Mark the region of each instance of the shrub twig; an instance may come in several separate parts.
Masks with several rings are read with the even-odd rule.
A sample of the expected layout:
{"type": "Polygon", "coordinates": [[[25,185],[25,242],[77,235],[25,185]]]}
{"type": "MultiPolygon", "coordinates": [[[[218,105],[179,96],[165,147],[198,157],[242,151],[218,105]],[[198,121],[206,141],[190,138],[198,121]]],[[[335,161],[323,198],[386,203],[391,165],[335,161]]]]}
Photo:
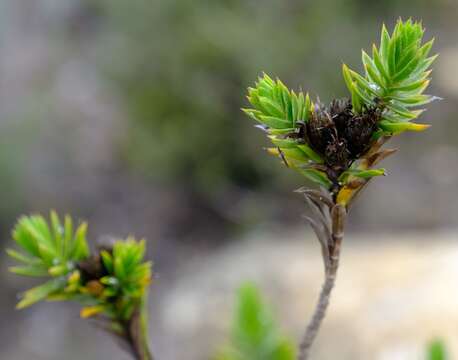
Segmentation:
{"type": "Polygon", "coordinates": [[[306,217],[316,234],[322,247],[322,255],[324,267],[324,281],[315,309],[299,346],[299,351],[298,360],[308,360],[311,347],[318,333],[327,310],[330,300],[331,293],[335,285],[337,273],[339,265],[341,244],[343,240],[346,214],[345,208],[342,205],[330,203],[327,194],[316,196],[318,194],[307,191],[304,194],[307,201],[312,209],[321,209],[320,213],[315,210],[314,215],[321,219],[317,221],[311,218],[306,217]],[[321,221],[321,227],[316,224],[321,221]],[[326,231],[329,227],[332,231],[326,231]]]}
{"type": "Polygon", "coordinates": [[[279,157],[284,164],[300,173],[313,183],[320,186],[321,191],[304,187],[297,191],[303,193],[312,213],[312,217],[306,217],[319,240],[325,269],[325,279],[317,305],[300,344],[299,360],[308,359],[310,349],[322,323],[336,279],[346,216],[356,197],[374,177],[386,175],[385,168],[375,169],[375,165],[397,150],[381,148],[393,136],[406,131],[423,131],[430,126],[412,122],[425,110],[417,108],[439,98],[423,93],[429,84],[430,67],[438,55],[429,56],[434,40],[422,44],[424,30],[420,22],[399,19],[391,35],[383,24],[379,48],[373,44],[372,57],[363,50],[362,59],[365,74],[360,74],[343,64],[342,69],[344,79],[350,94],[348,98],[332,100],[328,106],[317,100],[314,104],[308,93],[290,91],[279,79],[274,80],[264,73],[254,87],[248,89],[248,100],[253,107],[242,110],[250,117],[260,123],[259,127],[266,132],[273,145],[267,152],[279,157]]]}

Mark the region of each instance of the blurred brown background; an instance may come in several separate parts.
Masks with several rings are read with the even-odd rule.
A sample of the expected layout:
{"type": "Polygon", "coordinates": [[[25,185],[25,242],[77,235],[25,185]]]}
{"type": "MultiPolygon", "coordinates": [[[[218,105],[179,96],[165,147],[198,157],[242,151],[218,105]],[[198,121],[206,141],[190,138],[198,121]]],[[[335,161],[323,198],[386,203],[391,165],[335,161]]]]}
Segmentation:
{"type": "MultiPolygon", "coordinates": [[[[261,151],[268,141],[238,109],[245,106],[245,90],[262,71],[281,78],[289,87],[302,88],[325,101],[347,95],[340,69],[342,61],[359,70],[361,48],[369,48],[377,39],[383,21],[391,27],[398,17],[421,19],[427,28],[427,38],[436,37],[435,51],[442,54],[435,65],[430,93],[443,97],[444,101],[433,103],[421,119],[434,125],[425,133],[402,135],[391,144],[403,150],[383,163],[390,175],[372,182],[352,212],[335,302],[316,349],[316,359],[422,359],[422,348],[431,337],[443,337],[453,354],[458,357],[458,249],[457,245],[458,207],[458,100],[458,2],[451,0],[428,1],[360,0],[338,1],[170,0],[4,0],[0,2],[0,220],[2,248],[12,245],[8,234],[18,214],[56,209],[89,220],[92,245],[107,235],[124,237],[129,234],[148,238],[150,257],[155,261],[156,278],[151,297],[151,342],[159,360],[207,359],[226,336],[234,290],[242,280],[255,280],[274,307],[285,332],[298,339],[310,312],[322,277],[318,246],[300,216],[307,208],[292,190],[302,185],[304,180],[261,151]]],[[[35,282],[6,273],[10,261],[4,253],[0,256],[0,358],[9,360],[40,359],[120,359],[115,344],[78,317],[78,307],[67,304],[40,304],[21,312],[14,311],[15,294],[35,282]]]]}

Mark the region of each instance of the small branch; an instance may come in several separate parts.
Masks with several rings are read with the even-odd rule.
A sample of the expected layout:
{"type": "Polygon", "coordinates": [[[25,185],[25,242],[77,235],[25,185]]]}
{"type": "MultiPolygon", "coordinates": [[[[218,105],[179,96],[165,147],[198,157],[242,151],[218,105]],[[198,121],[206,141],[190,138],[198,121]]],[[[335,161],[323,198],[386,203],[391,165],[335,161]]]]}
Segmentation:
{"type": "MultiPolygon", "coordinates": [[[[309,357],[310,350],[318,333],[325,315],[329,304],[331,292],[334,287],[340,258],[340,250],[343,239],[346,211],[342,205],[338,205],[328,206],[330,214],[330,224],[324,224],[324,228],[327,225],[333,230],[327,236],[326,242],[330,251],[322,251],[325,268],[325,280],[316,306],[312,317],[307,327],[303,338],[299,347],[299,351],[298,360],[307,360],[309,357]]],[[[323,245],[323,232],[312,219],[308,219],[321,243],[323,245]]]]}
{"type": "Polygon", "coordinates": [[[331,292],[335,283],[335,277],[326,275],[325,281],[322,288],[313,316],[308,325],[303,338],[300,344],[298,360],[307,360],[309,357],[309,353],[313,343],[317,335],[320,328],[322,322],[326,314],[327,306],[328,308],[331,292]]]}
{"type": "Polygon", "coordinates": [[[131,318],[125,325],[126,335],[126,339],[129,345],[136,360],[154,360],[150,350],[148,344],[145,332],[143,328],[140,310],[136,309],[131,318]]]}

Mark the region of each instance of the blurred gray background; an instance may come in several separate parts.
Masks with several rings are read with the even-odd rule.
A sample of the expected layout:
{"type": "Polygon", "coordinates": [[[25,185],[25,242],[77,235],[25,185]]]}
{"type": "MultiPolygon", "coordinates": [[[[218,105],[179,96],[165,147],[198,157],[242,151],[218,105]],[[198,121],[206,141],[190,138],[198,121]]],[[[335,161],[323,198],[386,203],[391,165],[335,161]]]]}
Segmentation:
{"type": "MultiPolygon", "coordinates": [[[[1,0],[0,7],[0,225],[2,248],[12,245],[9,234],[18,214],[47,211],[52,208],[88,220],[92,245],[107,235],[123,237],[129,234],[148,239],[150,257],[154,260],[156,277],[151,296],[151,342],[159,360],[208,359],[227,336],[235,287],[244,279],[256,281],[272,304],[285,332],[298,339],[310,313],[322,277],[318,246],[301,218],[307,207],[293,190],[303,185],[305,181],[262,150],[268,141],[238,109],[246,106],[245,91],[263,71],[281,78],[289,87],[305,89],[325,102],[347,95],[341,75],[341,62],[360,70],[360,50],[377,41],[383,21],[391,28],[398,17],[423,19],[427,38],[436,37],[434,50],[441,54],[434,68],[431,93],[445,99],[432,104],[420,120],[434,125],[426,132],[401,135],[391,143],[402,151],[384,162],[390,176],[373,181],[352,211],[342,264],[342,280],[335,295],[335,305],[316,350],[315,359],[421,359],[421,348],[429,338],[440,336],[458,357],[457,269],[458,183],[458,40],[458,2],[451,0],[428,1],[360,0],[338,1],[170,0],[1,0]]],[[[17,293],[36,282],[6,273],[11,260],[0,254],[0,359],[122,359],[113,341],[78,317],[78,307],[68,304],[40,304],[20,312],[13,311],[17,293]]]]}

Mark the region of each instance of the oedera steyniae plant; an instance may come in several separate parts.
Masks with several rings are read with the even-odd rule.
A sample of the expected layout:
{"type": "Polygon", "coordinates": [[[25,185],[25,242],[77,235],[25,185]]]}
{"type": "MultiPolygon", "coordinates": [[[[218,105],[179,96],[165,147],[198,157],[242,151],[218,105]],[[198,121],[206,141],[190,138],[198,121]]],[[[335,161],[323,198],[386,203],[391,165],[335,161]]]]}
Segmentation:
{"type": "Polygon", "coordinates": [[[40,215],[24,216],[19,219],[12,233],[12,237],[22,251],[8,249],[7,253],[22,265],[10,267],[10,271],[20,275],[45,278],[46,282],[23,293],[16,308],[21,309],[43,300],[72,300],[83,304],[80,314],[82,318],[93,318],[97,325],[115,336],[137,360],[153,360],[147,342],[147,313],[146,304],[148,288],[152,278],[151,262],[144,262],[145,240],[138,241],[133,238],[114,241],[112,245],[99,247],[94,253],[90,253],[86,238],[87,223],[82,222],[75,228],[71,216],[65,216],[62,222],[56,213],[51,211],[49,223],[40,215]]]}
{"type": "MultiPolygon", "coordinates": [[[[249,92],[248,99],[253,108],[243,110],[259,123],[259,127],[267,133],[274,146],[268,149],[269,153],[278,156],[286,166],[294,169],[316,184],[318,188],[301,187],[297,191],[303,194],[312,211],[312,216],[306,217],[320,241],[325,272],[325,279],[315,311],[300,344],[298,359],[308,359],[310,349],[322,322],[336,278],[346,216],[356,196],[374,176],[386,175],[384,169],[373,167],[396,150],[381,148],[391,137],[406,131],[423,131],[429,126],[412,122],[425,110],[418,107],[433,101],[435,97],[423,93],[429,83],[430,67],[436,56],[429,56],[433,41],[422,44],[424,30],[419,22],[399,20],[391,35],[383,25],[379,48],[373,45],[372,56],[363,51],[364,74],[360,74],[343,65],[343,77],[350,93],[350,98],[334,100],[328,105],[312,101],[307,93],[290,91],[280,80],[273,80],[265,74],[249,92]]],[[[22,265],[9,268],[13,272],[21,275],[47,278],[44,283],[25,292],[16,307],[23,308],[42,300],[73,300],[82,304],[81,316],[95,318],[102,327],[119,338],[137,360],[151,360],[152,356],[147,343],[146,296],[152,276],[151,263],[144,261],[145,242],[129,238],[125,241],[119,240],[108,246],[102,246],[90,254],[86,239],[86,224],[82,223],[74,229],[72,220],[68,215],[62,220],[52,211],[49,222],[39,215],[21,217],[13,231],[13,238],[22,251],[8,249],[8,254],[22,265]]],[[[247,292],[240,310],[250,320],[251,309],[260,308],[253,292],[247,292]]],[[[266,334],[258,319],[251,317],[252,323],[240,318],[238,335],[251,336],[245,325],[257,325],[254,329],[266,334]]],[[[269,335],[270,345],[274,344],[285,359],[293,355],[281,337],[269,335]]],[[[251,353],[257,349],[245,346],[245,351],[251,353]]],[[[234,355],[232,347],[224,356],[234,355]]],[[[233,344],[239,344],[240,337],[236,336],[233,344]]],[[[271,325],[268,334],[276,334],[271,325]]],[[[255,342],[263,338],[250,337],[255,342]]]]}
{"type": "Polygon", "coordinates": [[[437,55],[429,55],[434,40],[422,43],[424,32],[421,22],[399,19],[391,35],[383,25],[379,47],[372,45],[372,56],[362,50],[363,74],[356,72],[343,65],[343,77],[350,94],[349,98],[332,100],[328,105],[312,101],[307,93],[290,91],[280,80],[274,80],[264,74],[253,88],[248,89],[248,99],[253,108],[242,110],[259,123],[258,127],[265,131],[274,146],[267,149],[269,153],[278,156],[286,166],[295,170],[317,185],[319,189],[303,187],[296,191],[304,195],[313,215],[306,218],[316,234],[321,246],[325,272],[325,279],[317,305],[300,344],[298,359],[303,360],[308,359],[311,346],[318,332],[328,306],[330,295],[336,279],[346,216],[356,196],[373,177],[387,174],[384,168],[374,168],[381,160],[394,153],[394,149],[381,148],[391,137],[407,131],[422,131],[430,126],[412,122],[425,110],[421,108],[437,98],[423,93],[430,81],[430,67],[437,55]]]}

